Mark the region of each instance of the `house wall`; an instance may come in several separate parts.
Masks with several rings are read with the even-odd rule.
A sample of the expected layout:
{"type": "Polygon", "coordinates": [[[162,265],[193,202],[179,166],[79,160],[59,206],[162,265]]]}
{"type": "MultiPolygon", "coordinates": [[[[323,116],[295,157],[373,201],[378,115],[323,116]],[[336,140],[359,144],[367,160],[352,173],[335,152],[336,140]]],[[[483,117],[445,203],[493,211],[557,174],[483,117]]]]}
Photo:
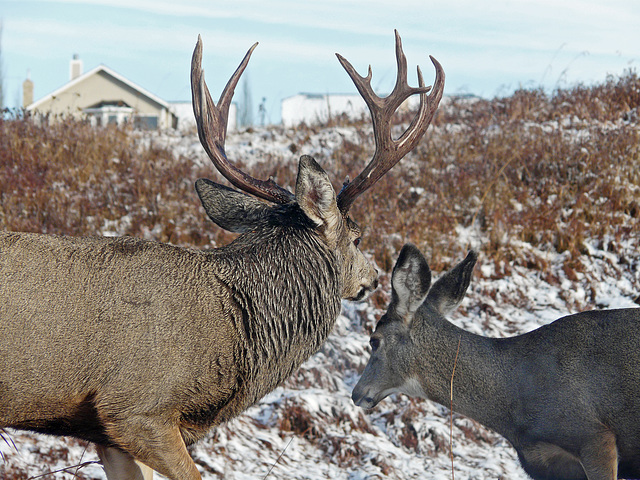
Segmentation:
{"type": "Polygon", "coordinates": [[[281,104],[281,116],[283,125],[288,126],[293,126],[302,123],[313,124],[326,122],[330,117],[345,114],[352,119],[358,119],[368,114],[367,106],[360,96],[347,94],[342,95],[338,94],[324,95],[304,94],[300,94],[284,99],[281,104]]]}
{"type": "MultiPolygon", "coordinates": [[[[354,94],[299,94],[294,96],[283,99],[281,105],[281,118],[284,126],[295,126],[301,123],[311,124],[324,123],[334,116],[345,115],[352,120],[358,120],[363,118],[369,121],[370,116],[368,107],[360,95],[354,94]]],[[[398,111],[405,109],[417,109],[419,105],[419,96],[415,95],[408,99],[399,107],[398,111]]]]}

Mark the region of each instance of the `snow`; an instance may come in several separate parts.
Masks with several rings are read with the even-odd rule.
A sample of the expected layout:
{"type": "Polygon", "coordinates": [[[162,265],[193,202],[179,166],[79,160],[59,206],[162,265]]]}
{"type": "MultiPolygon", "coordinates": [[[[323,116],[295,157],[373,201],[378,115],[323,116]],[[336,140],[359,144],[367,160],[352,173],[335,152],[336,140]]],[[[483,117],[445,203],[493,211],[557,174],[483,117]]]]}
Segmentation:
{"type": "MultiPolygon", "coordinates": [[[[381,313],[368,303],[345,302],[334,330],[325,346],[282,385],[234,420],[213,430],[205,440],[193,446],[190,451],[204,479],[323,479],[366,480],[386,478],[407,479],[421,478],[438,479],[462,478],[485,479],[525,479],[514,450],[504,439],[472,420],[449,412],[447,408],[428,401],[394,394],[371,411],[365,411],[354,405],[349,396],[368,358],[368,333],[381,313]]],[[[469,331],[490,336],[508,336],[534,329],[572,312],[570,306],[584,304],[588,285],[568,281],[562,269],[564,254],[542,251],[529,244],[507,240],[524,253],[543,258],[560,282],[549,283],[539,272],[514,265],[506,276],[495,275],[503,268],[489,259],[481,259],[467,296],[450,320],[469,331]]],[[[54,472],[47,479],[71,479],[76,471],[81,478],[105,479],[93,446],[68,438],[57,438],[19,431],[5,431],[0,441],[0,477],[20,471],[18,478],[54,472]],[[91,462],[78,469],[74,465],[91,462]]],[[[634,307],[640,284],[640,240],[632,235],[617,253],[607,251],[607,238],[586,240],[586,274],[599,280],[594,286],[595,304],[607,308],[634,307]]],[[[230,135],[226,148],[229,158],[273,158],[291,161],[303,153],[328,156],[345,138],[357,143],[358,135],[351,128],[324,128],[312,134],[290,130],[269,130],[241,131],[230,135]],[[289,147],[298,135],[310,135],[303,152],[292,153],[289,147]]],[[[167,132],[140,140],[167,146],[203,165],[208,163],[195,134],[167,132]]],[[[482,254],[483,245],[489,241],[473,227],[459,227],[451,241],[470,246],[482,254]]],[[[103,225],[104,234],[118,233],[117,221],[103,225]]]]}

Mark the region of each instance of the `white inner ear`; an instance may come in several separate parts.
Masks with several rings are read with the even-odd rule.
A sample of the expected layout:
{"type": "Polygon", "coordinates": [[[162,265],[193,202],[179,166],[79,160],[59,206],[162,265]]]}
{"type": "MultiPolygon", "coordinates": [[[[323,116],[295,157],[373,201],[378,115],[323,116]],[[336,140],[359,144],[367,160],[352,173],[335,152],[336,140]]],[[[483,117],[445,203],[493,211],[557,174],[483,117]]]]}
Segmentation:
{"type": "Polygon", "coordinates": [[[423,302],[427,292],[424,291],[422,282],[419,274],[421,265],[418,260],[409,258],[400,268],[396,268],[392,280],[392,284],[399,300],[396,306],[396,310],[399,315],[406,319],[408,317],[413,315],[423,302]]]}
{"type": "Polygon", "coordinates": [[[306,193],[303,209],[309,218],[313,220],[318,226],[325,225],[329,226],[336,223],[334,207],[335,201],[335,194],[331,185],[325,182],[319,181],[314,181],[319,179],[313,178],[309,189],[306,193]]]}
{"type": "Polygon", "coordinates": [[[308,218],[314,222],[321,230],[331,248],[335,248],[337,244],[337,240],[339,225],[341,219],[341,215],[337,207],[335,192],[325,173],[312,172],[303,172],[296,189],[296,195],[298,203],[308,218]]]}

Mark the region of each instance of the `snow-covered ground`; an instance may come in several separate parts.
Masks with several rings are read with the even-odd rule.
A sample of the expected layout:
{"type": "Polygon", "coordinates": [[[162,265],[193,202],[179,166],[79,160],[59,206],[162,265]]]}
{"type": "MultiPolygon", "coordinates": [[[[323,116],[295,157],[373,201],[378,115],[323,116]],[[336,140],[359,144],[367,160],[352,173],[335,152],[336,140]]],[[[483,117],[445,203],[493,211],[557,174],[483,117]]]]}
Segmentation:
{"type": "MultiPolygon", "coordinates": [[[[527,479],[518,463],[515,452],[505,440],[473,421],[432,402],[399,395],[389,397],[371,411],[365,411],[352,404],[350,394],[368,358],[368,334],[381,312],[367,302],[357,303],[344,302],[342,313],[326,345],[286,382],[238,418],[212,431],[208,438],[192,447],[191,451],[204,479],[343,479],[356,480],[390,478],[462,479],[527,479]]],[[[587,295],[598,308],[636,307],[640,290],[640,237],[634,234],[614,253],[607,250],[607,238],[586,240],[585,273],[578,273],[577,278],[567,279],[563,269],[564,254],[544,252],[527,243],[511,243],[523,255],[543,257],[552,275],[541,275],[541,271],[513,265],[508,274],[494,275],[501,267],[482,254],[486,239],[473,228],[458,228],[451,241],[473,246],[481,256],[466,299],[450,320],[469,331],[491,336],[508,336],[528,331],[571,312],[574,305],[584,305],[587,295]]],[[[93,446],[72,439],[49,437],[25,432],[7,431],[0,440],[0,478],[30,478],[53,472],[42,478],[62,480],[72,478],[105,479],[93,446]]],[[[304,151],[293,153],[289,147],[297,135],[310,135],[293,131],[260,130],[250,133],[240,132],[230,136],[226,149],[230,158],[290,158],[305,153],[326,157],[345,138],[357,143],[357,133],[350,128],[323,129],[309,136],[304,151]]],[[[156,142],[205,165],[208,161],[195,135],[172,135],[148,137],[143,141],[156,142]]]]}

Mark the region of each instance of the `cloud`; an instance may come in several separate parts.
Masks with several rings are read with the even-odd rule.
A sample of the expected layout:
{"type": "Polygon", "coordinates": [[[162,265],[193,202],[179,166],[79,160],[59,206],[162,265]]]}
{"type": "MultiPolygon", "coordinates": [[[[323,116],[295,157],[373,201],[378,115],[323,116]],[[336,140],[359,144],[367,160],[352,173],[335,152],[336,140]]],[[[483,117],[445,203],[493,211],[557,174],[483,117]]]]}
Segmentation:
{"type": "MultiPolygon", "coordinates": [[[[103,62],[161,96],[164,89],[187,97],[189,60],[199,32],[204,42],[203,64],[211,90],[220,90],[247,50],[256,41],[260,42],[248,70],[259,96],[287,96],[303,91],[353,91],[353,86],[333,56],[336,51],[347,57],[362,74],[371,63],[374,87],[382,91],[391,89],[395,76],[393,28],[399,29],[411,72],[410,82],[415,84],[415,65],[420,65],[428,83],[433,71],[427,56],[432,53],[444,65],[449,93],[462,89],[491,96],[504,86],[533,85],[537,82],[553,85],[559,81],[603,79],[606,73],[620,73],[625,66],[637,64],[640,54],[640,11],[633,0],[534,0],[495,0],[487,3],[474,0],[395,0],[324,0],[302,2],[290,0],[237,0],[233,2],[212,2],[208,0],[46,0],[37,2],[23,0],[7,3],[3,45],[9,67],[25,71],[29,64],[67,61],[73,53],[80,53],[87,68],[103,62]]],[[[49,88],[48,80],[42,72],[36,80],[38,88],[49,88]]],[[[66,63],[62,68],[62,80],[66,80],[66,63]]],[[[165,96],[175,98],[177,94],[169,93],[165,96]]]]}
{"type": "Polygon", "coordinates": [[[410,42],[438,46],[466,46],[473,49],[518,47],[528,50],[553,50],[562,45],[573,52],[588,51],[595,54],[618,51],[638,54],[640,14],[634,0],[611,0],[604,2],[593,0],[539,0],[478,2],[474,0],[454,0],[425,2],[421,0],[330,0],[303,2],[288,0],[239,0],[224,3],[205,0],[172,1],[164,0],[46,0],[53,5],[75,4],[99,6],[133,12],[164,17],[159,24],[163,27],[176,23],[178,28],[155,35],[150,31],[136,37],[138,43],[164,36],[167,45],[175,34],[181,35],[180,24],[195,25],[217,33],[222,46],[226,47],[261,40],[269,41],[288,54],[302,58],[304,48],[312,58],[329,49],[334,50],[341,47],[336,41],[361,45],[362,51],[382,47],[382,41],[392,35],[393,28],[399,28],[411,51],[410,42]],[[248,39],[249,33],[264,34],[265,38],[248,39]],[[239,22],[250,28],[238,28],[239,22]]]}

